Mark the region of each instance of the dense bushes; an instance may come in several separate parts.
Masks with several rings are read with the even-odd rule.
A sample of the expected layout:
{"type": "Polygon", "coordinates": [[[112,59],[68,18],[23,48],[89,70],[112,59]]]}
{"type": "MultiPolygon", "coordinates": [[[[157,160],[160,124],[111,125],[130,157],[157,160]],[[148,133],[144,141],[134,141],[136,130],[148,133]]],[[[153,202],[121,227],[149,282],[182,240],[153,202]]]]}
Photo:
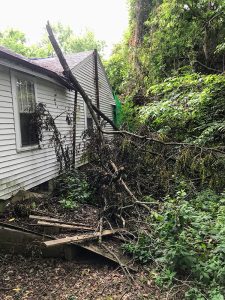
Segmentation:
{"type": "Polygon", "coordinates": [[[191,282],[190,287],[186,294],[187,299],[225,299],[221,296],[225,294],[225,237],[224,233],[225,229],[225,194],[216,195],[212,190],[206,190],[202,192],[191,195],[186,193],[186,191],[180,187],[175,196],[171,197],[167,196],[161,204],[153,208],[151,213],[146,220],[150,226],[148,234],[141,234],[137,243],[125,245],[125,249],[130,252],[143,263],[150,261],[155,267],[155,273],[158,284],[166,286],[170,285],[176,279],[183,279],[187,278],[191,282]]]}
{"type": "Polygon", "coordinates": [[[108,64],[108,73],[115,89],[124,97],[123,114],[123,128],[150,139],[144,139],[118,137],[110,146],[110,159],[114,160],[118,166],[123,166],[125,170],[123,177],[139,200],[149,204],[152,210],[148,216],[140,214],[144,220],[136,225],[137,241],[127,244],[124,248],[152,270],[151,277],[155,276],[157,284],[174,291],[175,284],[185,287],[185,291],[178,299],[205,299],[222,300],[225,296],[225,241],[224,237],[225,217],[225,196],[221,193],[225,187],[225,86],[224,67],[224,0],[210,1],[189,1],[177,0],[151,1],[152,6],[147,21],[140,25],[146,29],[141,43],[135,45],[135,29],[140,23],[137,12],[144,1],[131,0],[130,5],[131,12],[129,29],[122,43],[116,48],[108,64]]]}
{"type": "MultiPolygon", "coordinates": [[[[143,232],[139,227],[137,242],[124,245],[124,249],[133,254],[135,258],[153,268],[150,277],[155,276],[156,282],[163,288],[173,287],[178,282],[188,282],[182,297],[188,299],[205,299],[222,300],[225,296],[225,240],[224,236],[225,220],[225,196],[222,192],[225,186],[225,158],[224,154],[225,136],[225,77],[221,75],[203,75],[195,73],[168,78],[160,84],[151,86],[148,90],[148,102],[143,106],[135,106],[131,101],[127,101],[123,108],[123,114],[124,126],[133,131],[145,135],[151,136],[164,142],[178,143],[176,148],[163,145],[149,144],[135,149],[134,144],[127,142],[116,148],[121,150],[129,163],[125,167],[128,173],[128,178],[134,178],[138,174],[136,180],[142,183],[142,177],[147,181],[143,186],[148,187],[151,195],[159,200],[153,205],[151,214],[146,217],[144,221],[147,227],[143,232]],[[195,145],[192,147],[185,146],[178,151],[180,143],[195,145]],[[222,151],[217,153],[203,150],[214,148],[222,151]]],[[[147,190],[143,187],[142,191],[145,195],[142,199],[148,201],[147,190]]]]}
{"type": "Polygon", "coordinates": [[[146,124],[152,132],[158,131],[162,137],[172,139],[178,141],[195,143],[203,146],[224,145],[225,141],[225,77],[222,75],[210,75],[189,74],[181,76],[169,78],[162,83],[157,85],[151,86],[148,91],[148,96],[149,102],[140,107],[135,107],[129,102],[124,105],[124,118],[126,123],[128,123],[130,128],[135,125],[136,129],[138,124],[146,124]]]}

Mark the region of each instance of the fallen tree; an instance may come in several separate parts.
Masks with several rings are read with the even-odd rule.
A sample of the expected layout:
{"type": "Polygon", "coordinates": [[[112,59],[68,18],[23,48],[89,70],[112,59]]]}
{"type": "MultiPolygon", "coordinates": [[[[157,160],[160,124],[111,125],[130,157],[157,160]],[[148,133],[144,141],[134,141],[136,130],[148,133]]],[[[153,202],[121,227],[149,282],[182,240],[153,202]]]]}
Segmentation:
{"type": "Polygon", "coordinates": [[[171,191],[171,186],[171,179],[182,173],[190,182],[194,181],[196,186],[209,184],[220,190],[220,184],[217,185],[220,173],[215,174],[214,170],[208,170],[206,175],[206,168],[216,162],[220,156],[225,154],[224,147],[203,147],[193,144],[170,141],[166,141],[161,138],[159,134],[150,132],[145,126],[138,132],[134,133],[124,130],[119,130],[109,118],[96,107],[92,103],[90,99],[70,69],[54,35],[49,22],[46,27],[50,40],[55,51],[64,70],[64,74],[69,83],[74,89],[80,93],[90,112],[97,129],[87,133],[90,139],[87,148],[87,156],[93,168],[93,172],[99,176],[99,184],[93,179],[103,202],[102,203],[104,212],[108,212],[110,205],[107,201],[114,202],[113,207],[117,207],[115,215],[121,215],[121,210],[124,210],[124,204],[118,205],[121,201],[120,196],[115,199],[115,195],[120,195],[122,190],[123,197],[126,201],[125,206],[139,206],[149,211],[150,204],[142,199],[150,193],[159,197],[171,191]],[[110,124],[115,131],[106,132],[99,121],[99,117],[110,124]],[[114,140],[109,140],[104,137],[108,134],[116,135],[114,140]],[[135,169],[138,173],[138,179],[134,172],[135,169]],[[143,168],[146,168],[147,174],[143,172],[143,168]],[[137,160],[138,164],[134,164],[135,160],[137,160]],[[127,157],[123,156],[126,151],[127,157]],[[147,181],[150,181],[151,188],[147,181]]]}

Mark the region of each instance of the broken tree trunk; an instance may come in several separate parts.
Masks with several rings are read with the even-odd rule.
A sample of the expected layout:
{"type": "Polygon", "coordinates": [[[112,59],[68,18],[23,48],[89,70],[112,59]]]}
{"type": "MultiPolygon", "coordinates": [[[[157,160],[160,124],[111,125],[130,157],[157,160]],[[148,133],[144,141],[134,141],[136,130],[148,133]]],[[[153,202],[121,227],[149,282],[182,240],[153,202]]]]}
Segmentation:
{"type": "MultiPolygon", "coordinates": [[[[113,128],[115,130],[118,132],[118,129],[112,121],[103,113],[95,106],[92,103],[90,99],[71,71],[58,44],[56,40],[49,22],[48,22],[46,26],[47,31],[49,35],[49,38],[54,49],[62,66],[64,70],[64,74],[68,79],[73,86],[74,86],[74,90],[77,90],[81,95],[89,110],[99,132],[101,139],[102,144],[104,141],[103,131],[100,124],[95,112],[99,115],[110,124],[113,128]]],[[[145,204],[141,204],[123,181],[121,183],[125,189],[129,194],[135,202],[149,210],[145,204]]]]}
{"type": "Polygon", "coordinates": [[[94,107],[90,99],[70,69],[64,56],[56,40],[49,22],[48,22],[46,26],[47,31],[49,35],[49,38],[54,49],[62,66],[64,70],[64,74],[73,86],[75,91],[76,89],[81,95],[88,108],[97,128],[101,131],[101,127],[95,112],[98,114],[108,122],[109,122],[113,129],[117,130],[117,128],[112,121],[107,118],[101,111],[101,115],[100,110],[96,107],[94,107]]]}
{"type": "Polygon", "coordinates": [[[44,242],[44,244],[46,247],[50,247],[60,245],[69,243],[74,242],[81,242],[90,240],[95,239],[101,236],[107,236],[115,234],[115,233],[124,231],[124,229],[117,229],[113,230],[104,230],[101,234],[100,232],[96,232],[91,234],[81,235],[77,235],[75,236],[58,239],[44,242]]]}

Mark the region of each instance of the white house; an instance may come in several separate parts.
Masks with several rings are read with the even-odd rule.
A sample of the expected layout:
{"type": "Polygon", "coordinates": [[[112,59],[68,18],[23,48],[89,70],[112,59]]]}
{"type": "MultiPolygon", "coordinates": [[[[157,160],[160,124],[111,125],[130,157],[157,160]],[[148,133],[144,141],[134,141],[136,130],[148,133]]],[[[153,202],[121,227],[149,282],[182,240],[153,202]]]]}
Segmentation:
{"type": "MultiPolygon", "coordinates": [[[[43,102],[53,117],[60,116],[56,118],[57,126],[67,143],[71,144],[71,133],[73,124],[68,125],[65,120],[67,112],[73,113],[74,106],[75,92],[70,90],[68,84],[63,75],[62,68],[57,57],[40,59],[29,59],[15,53],[3,47],[0,47],[0,199],[4,200],[8,199],[20,189],[29,189],[54,178],[58,173],[58,166],[54,149],[45,138],[43,142],[39,148],[37,138],[32,132],[32,127],[30,124],[30,120],[33,109],[35,103],[43,102]]],[[[100,109],[106,115],[113,120],[113,110],[114,100],[110,86],[102,64],[99,57],[94,50],[65,56],[72,71],[83,88],[92,100],[100,109]]],[[[77,149],[82,148],[82,133],[87,127],[90,121],[90,117],[82,98],[78,93],[77,102],[76,143],[77,149]]],[[[76,165],[81,164],[80,157],[82,153],[78,151],[76,157],[76,165]]]]}

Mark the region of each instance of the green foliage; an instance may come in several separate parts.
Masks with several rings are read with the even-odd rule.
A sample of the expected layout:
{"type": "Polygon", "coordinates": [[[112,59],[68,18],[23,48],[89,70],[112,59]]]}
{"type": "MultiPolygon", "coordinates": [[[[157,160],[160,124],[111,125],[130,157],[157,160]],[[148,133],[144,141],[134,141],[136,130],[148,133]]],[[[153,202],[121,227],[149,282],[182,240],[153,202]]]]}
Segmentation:
{"type": "MultiPolygon", "coordinates": [[[[86,32],[82,35],[76,35],[73,31],[69,26],[65,26],[61,23],[57,23],[52,26],[54,34],[55,34],[57,39],[59,42],[62,49],[64,53],[75,53],[90,50],[97,49],[101,55],[103,51],[105,46],[105,42],[100,40],[97,40],[93,32],[86,30],[86,32]]],[[[49,55],[53,55],[54,51],[48,38],[47,34],[45,34],[40,44],[41,46],[49,50],[49,55]]]]}
{"type": "Polygon", "coordinates": [[[112,86],[112,87],[116,94],[121,94],[128,86],[128,81],[130,85],[130,81],[131,79],[130,75],[132,63],[130,58],[130,51],[128,47],[126,42],[124,40],[124,44],[119,44],[115,45],[112,54],[108,60],[104,63],[108,77],[112,86]]]}
{"type": "Polygon", "coordinates": [[[137,107],[130,101],[127,100],[123,105],[122,110],[121,118],[121,122],[122,122],[124,127],[131,131],[131,132],[137,130],[140,126],[141,125],[139,111],[137,107]]]}
{"type": "Polygon", "coordinates": [[[225,159],[222,153],[213,153],[209,148],[214,147],[223,151],[225,143],[225,82],[224,75],[225,27],[225,0],[210,1],[206,0],[193,1],[189,0],[151,0],[151,8],[147,22],[141,25],[145,30],[144,38],[141,44],[135,44],[138,22],[138,10],[144,1],[129,0],[130,10],[130,25],[123,42],[115,47],[112,57],[108,60],[107,71],[112,84],[117,93],[121,93],[125,100],[123,107],[123,126],[136,133],[151,136],[165,142],[192,143],[192,147],[183,147],[177,144],[172,147],[152,143],[135,149],[134,142],[124,141],[116,146],[120,151],[117,164],[126,165],[127,179],[133,191],[140,189],[145,202],[149,201],[146,195],[147,186],[152,196],[162,199],[157,205],[153,204],[152,214],[145,219],[149,226],[148,230],[140,231],[136,243],[125,244],[124,248],[142,263],[152,263],[155,269],[151,276],[155,276],[157,284],[164,287],[170,287],[175,283],[179,283],[186,278],[189,286],[183,299],[208,299],[221,300],[225,298],[225,240],[224,236],[225,220],[225,195],[218,192],[224,190],[225,159]],[[131,179],[138,182],[139,186],[135,186],[131,179]],[[177,182],[184,179],[176,188],[177,182]],[[145,179],[140,175],[145,174],[145,179]]]}
{"type": "MultiPolygon", "coordinates": [[[[46,57],[54,55],[54,51],[48,38],[47,34],[44,34],[41,40],[37,43],[32,45],[28,45],[26,37],[24,33],[18,30],[14,29],[8,29],[0,33],[0,45],[1,45],[27,57],[46,57]]],[[[66,53],[73,53],[96,49],[98,49],[99,53],[102,54],[105,46],[105,41],[97,40],[93,32],[87,30],[83,35],[76,35],[71,28],[60,23],[57,23],[52,26],[54,32],[65,54],[66,53]]]]}
{"type": "Polygon", "coordinates": [[[218,0],[211,2],[207,0],[196,1],[186,0],[164,0],[161,4],[157,4],[150,14],[147,23],[149,30],[145,37],[145,41],[140,56],[144,69],[147,74],[146,79],[147,82],[152,82],[171,75],[173,70],[177,70],[182,66],[193,66],[195,70],[201,70],[205,72],[210,71],[202,65],[216,69],[223,70],[222,56],[216,50],[219,45],[224,42],[225,31],[224,28],[225,21],[224,16],[224,9],[225,5],[223,0],[218,0]]]}
{"type": "MultiPolygon", "coordinates": [[[[186,294],[186,299],[200,299],[196,295],[203,295],[208,299],[224,299],[225,291],[225,220],[225,194],[216,195],[212,190],[206,190],[193,195],[186,193],[185,189],[180,187],[175,196],[167,196],[158,208],[153,211],[146,221],[151,225],[148,234],[141,233],[137,243],[125,245],[125,249],[130,252],[143,263],[150,261],[154,263],[157,283],[165,286],[173,283],[176,278],[189,278],[193,283],[193,287],[186,294]]],[[[184,188],[184,183],[181,182],[184,188]]]]}
{"type": "Polygon", "coordinates": [[[223,0],[210,1],[206,0],[197,1],[187,0],[160,0],[151,1],[151,7],[148,19],[144,24],[139,24],[141,20],[137,20],[137,12],[142,1],[130,0],[130,21],[129,28],[122,42],[114,50],[113,54],[108,63],[108,74],[113,86],[121,93],[132,96],[136,92],[140,90],[145,94],[151,85],[160,82],[166,78],[171,77],[183,67],[189,67],[192,71],[207,74],[223,72],[224,68],[224,57],[225,21],[224,14],[225,4],[223,0]],[[144,26],[145,30],[143,41],[140,45],[135,45],[136,26],[144,26]]]}
{"type": "Polygon", "coordinates": [[[72,209],[77,207],[80,203],[87,203],[90,199],[91,194],[88,183],[87,182],[85,176],[77,171],[70,171],[60,176],[57,183],[55,192],[57,193],[57,190],[60,197],[60,202],[64,208],[72,209]]]}
{"type": "Polygon", "coordinates": [[[150,129],[175,140],[195,143],[199,145],[224,145],[225,139],[225,124],[224,120],[225,110],[225,79],[223,75],[210,75],[188,74],[183,76],[169,78],[160,84],[150,87],[148,91],[150,99],[150,103],[134,111],[139,111],[140,121],[148,125],[150,129]]]}
{"type": "Polygon", "coordinates": [[[28,57],[47,57],[49,54],[49,50],[44,47],[40,46],[42,45],[35,44],[28,46],[26,37],[24,33],[18,30],[14,29],[8,29],[0,33],[0,45],[1,45],[15,52],[25,56],[28,57]]]}

